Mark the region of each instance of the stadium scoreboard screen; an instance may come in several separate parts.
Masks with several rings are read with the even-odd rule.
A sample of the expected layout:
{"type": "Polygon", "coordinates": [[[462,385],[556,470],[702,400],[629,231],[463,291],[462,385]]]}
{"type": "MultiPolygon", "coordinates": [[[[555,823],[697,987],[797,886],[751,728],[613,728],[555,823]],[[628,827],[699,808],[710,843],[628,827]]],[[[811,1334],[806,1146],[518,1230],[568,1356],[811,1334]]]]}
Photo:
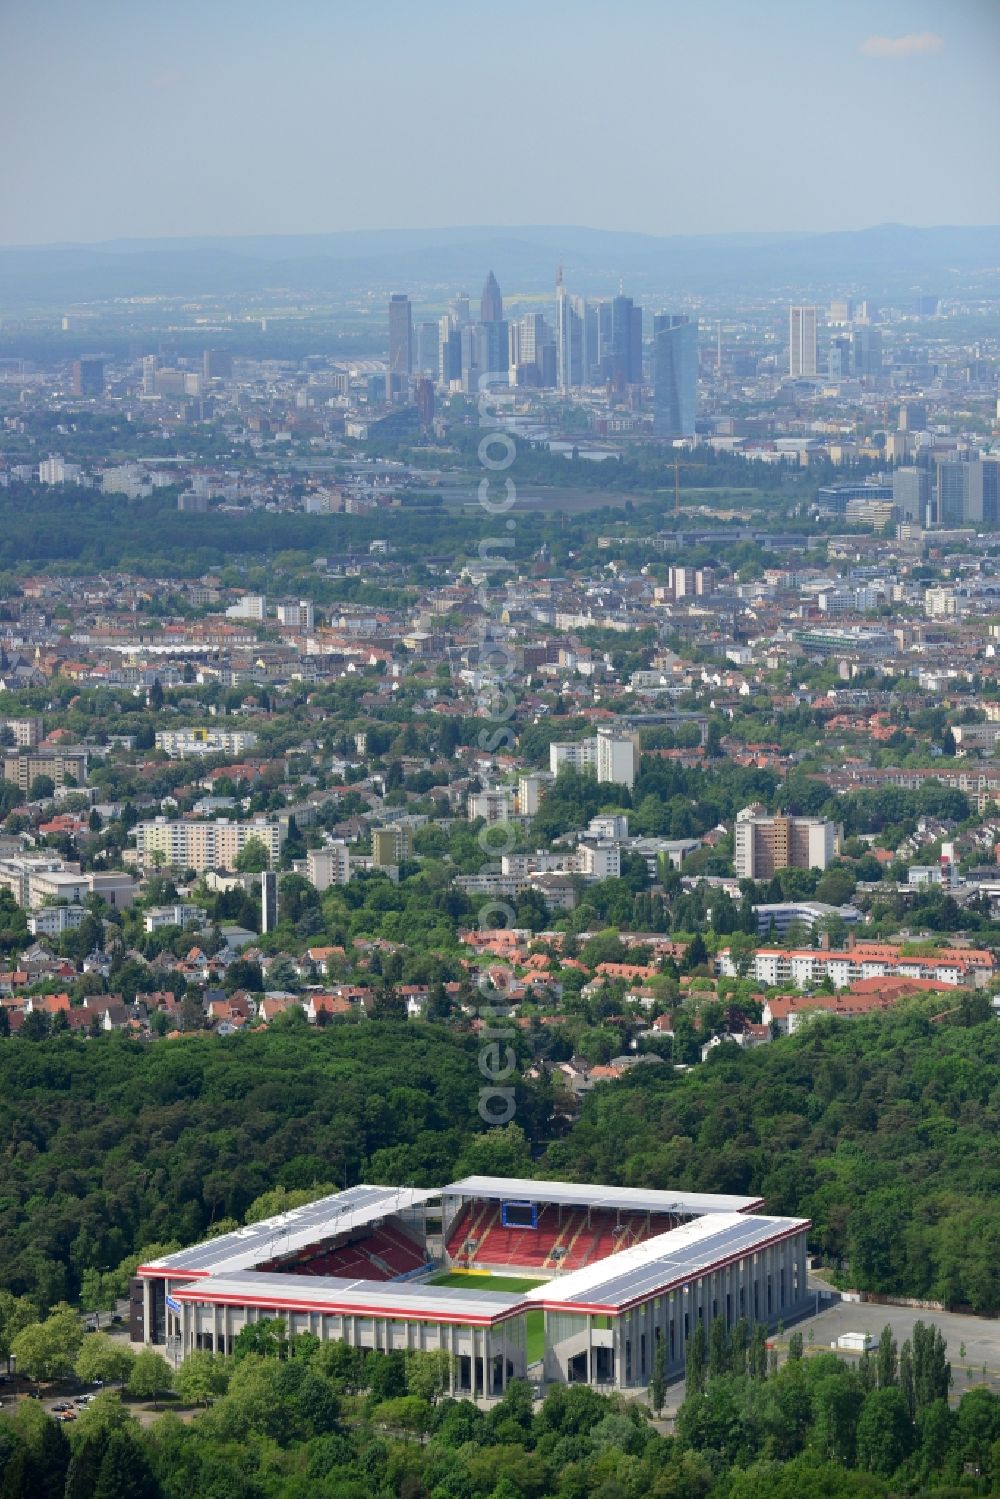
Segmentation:
{"type": "Polygon", "coordinates": [[[501,1222],[503,1227],[533,1229],[537,1227],[538,1209],[536,1204],[528,1201],[503,1201],[501,1205],[501,1222]]]}

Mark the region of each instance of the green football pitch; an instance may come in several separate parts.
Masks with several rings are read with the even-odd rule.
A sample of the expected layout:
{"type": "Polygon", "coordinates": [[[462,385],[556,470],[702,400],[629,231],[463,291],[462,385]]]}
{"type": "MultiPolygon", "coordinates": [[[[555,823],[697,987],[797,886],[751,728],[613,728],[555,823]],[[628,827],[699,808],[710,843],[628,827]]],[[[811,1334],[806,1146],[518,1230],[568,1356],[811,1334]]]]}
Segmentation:
{"type": "MultiPolygon", "coordinates": [[[[535,1278],[517,1277],[456,1272],[445,1272],[432,1278],[428,1284],[436,1286],[447,1286],[467,1289],[474,1288],[487,1291],[508,1292],[523,1292],[545,1282],[535,1278]]],[[[540,1309],[527,1312],[527,1360],[529,1365],[542,1359],[544,1352],[544,1312],[540,1309]]]]}
{"type": "Polygon", "coordinates": [[[541,1279],[461,1272],[444,1272],[430,1279],[430,1285],[503,1292],[523,1292],[544,1283],[541,1279]]]}

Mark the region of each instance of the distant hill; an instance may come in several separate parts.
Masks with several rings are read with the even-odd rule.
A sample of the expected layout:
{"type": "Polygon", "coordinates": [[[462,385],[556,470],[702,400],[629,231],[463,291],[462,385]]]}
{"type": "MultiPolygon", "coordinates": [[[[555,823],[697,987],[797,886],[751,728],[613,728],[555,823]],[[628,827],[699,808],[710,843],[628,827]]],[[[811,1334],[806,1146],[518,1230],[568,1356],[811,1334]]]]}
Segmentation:
{"type": "Polygon", "coordinates": [[[630,292],[713,294],[762,292],[802,294],[850,284],[877,296],[919,290],[941,294],[972,279],[988,283],[1000,276],[1000,226],[916,228],[889,224],[863,230],[818,234],[787,233],[665,237],[571,226],[489,227],[413,230],[353,231],[340,234],[124,240],[95,244],[0,249],[0,307],[135,295],[249,294],[267,289],[340,295],[391,288],[434,297],[464,287],[474,295],[491,266],[505,290],[534,295],[552,289],[557,264],[563,264],[567,283],[575,292],[609,294],[624,279],[630,292]]]}

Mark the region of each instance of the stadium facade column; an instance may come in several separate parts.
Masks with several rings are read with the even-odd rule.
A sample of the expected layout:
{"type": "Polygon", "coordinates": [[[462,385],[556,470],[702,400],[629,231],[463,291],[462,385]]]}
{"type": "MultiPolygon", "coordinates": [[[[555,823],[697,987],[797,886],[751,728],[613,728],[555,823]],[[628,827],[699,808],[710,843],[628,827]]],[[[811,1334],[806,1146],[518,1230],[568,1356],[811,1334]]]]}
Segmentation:
{"type": "Polygon", "coordinates": [[[155,1334],[156,1330],[153,1324],[153,1307],[152,1284],[148,1276],[143,1279],[142,1287],[143,1291],[143,1320],[144,1342],[151,1345],[155,1340],[155,1334]]]}

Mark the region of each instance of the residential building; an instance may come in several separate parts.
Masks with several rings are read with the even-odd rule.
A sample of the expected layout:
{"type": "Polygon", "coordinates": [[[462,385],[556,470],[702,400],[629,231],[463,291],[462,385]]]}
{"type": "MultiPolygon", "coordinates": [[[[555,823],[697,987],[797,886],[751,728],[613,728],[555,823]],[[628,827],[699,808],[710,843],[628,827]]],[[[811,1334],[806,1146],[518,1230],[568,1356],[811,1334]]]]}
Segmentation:
{"type": "Polygon", "coordinates": [[[334,885],[344,885],[349,882],[351,875],[351,863],[350,854],[346,842],[337,841],[316,849],[308,849],[306,857],[306,876],[320,893],[334,885]]]}
{"type": "Polygon", "coordinates": [[[738,813],[735,826],[734,864],[737,878],[759,881],[770,880],[778,870],[789,867],[825,869],[836,855],[839,841],[839,831],[836,825],[822,818],[796,817],[779,814],[769,815],[756,806],[745,808],[738,813]]]}
{"type": "Polygon", "coordinates": [[[181,869],[192,869],[197,873],[220,868],[233,869],[241,852],[249,841],[256,840],[263,844],[272,867],[277,864],[283,839],[281,824],[262,819],[240,822],[218,819],[210,821],[188,821],[159,818],[138,824],[135,829],[137,862],[144,867],[155,865],[158,858],[166,866],[181,869]]]}
{"type": "Polygon", "coordinates": [[[157,731],[155,735],[155,747],[171,758],[185,758],[224,754],[239,756],[255,749],[258,741],[256,733],[246,730],[234,730],[222,728],[195,727],[182,729],[157,731]]]}
{"type": "Polygon", "coordinates": [[[372,834],[372,853],[373,863],[376,868],[388,868],[395,867],[412,857],[412,827],[408,824],[397,824],[375,829],[372,834]]]}

